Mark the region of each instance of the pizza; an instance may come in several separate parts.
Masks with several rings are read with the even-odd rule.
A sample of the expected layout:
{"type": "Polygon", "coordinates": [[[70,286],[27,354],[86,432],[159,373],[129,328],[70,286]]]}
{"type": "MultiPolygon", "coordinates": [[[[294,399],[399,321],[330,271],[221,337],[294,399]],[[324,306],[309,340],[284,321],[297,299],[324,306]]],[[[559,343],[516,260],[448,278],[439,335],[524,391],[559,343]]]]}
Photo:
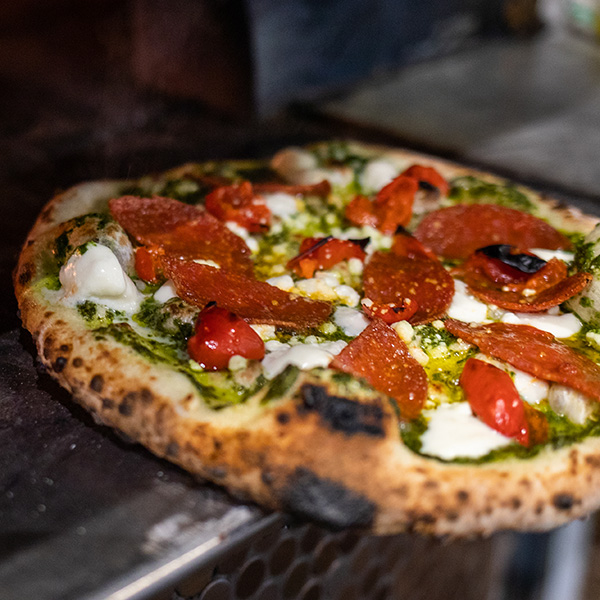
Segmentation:
{"type": "Polygon", "coordinates": [[[600,505],[600,236],[597,219],[493,175],[413,152],[352,142],[325,142],[306,147],[284,149],[268,160],[195,163],[134,181],[86,182],[57,196],[43,209],[25,243],[13,278],[21,316],[49,373],[100,421],[198,476],[227,488],[236,497],[337,527],[355,527],[381,534],[408,531],[444,536],[484,535],[500,529],[545,530],[588,514],[600,505]]]}

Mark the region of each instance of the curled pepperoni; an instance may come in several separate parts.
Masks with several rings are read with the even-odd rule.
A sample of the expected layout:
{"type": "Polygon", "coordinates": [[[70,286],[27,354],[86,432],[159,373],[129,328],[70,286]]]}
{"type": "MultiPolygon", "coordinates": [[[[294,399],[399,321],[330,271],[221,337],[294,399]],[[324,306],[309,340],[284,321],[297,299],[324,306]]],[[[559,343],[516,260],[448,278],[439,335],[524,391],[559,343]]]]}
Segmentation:
{"type": "Polygon", "coordinates": [[[413,419],[419,415],[425,402],[427,394],[427,377],[423,368],[411,355],[406,345],[400,339],[393,329],[377,318],[356,338],[351,342],[335,357],[330,366],[358,377],[363,377],[377,390],[393,398],[397,402],[402,418],[413,419]]]}
{"type": "Polygon", "coordinates": [[[387,304],[402,305],[406,298],[416,302],[418,309],[408,321],[413,324],[427,323],[439,318],[445,314],[452,300],[454,293],[454,280],[439,262],[427,258],[399,256],[393,253],[375,252],[364,268],[363,277],[365,297],[377,304],[387,304]]]}
{"type": "Polygon", "coordinates": [[[173,280],[179,296],[188,302],[197,306],[204,307],[209,301],[216,301],[218,305],[251,322],[271,324],[292,329],[305,329],[319,325],[329,317],[332,308],[329,303],[301,297],[296,297],[276,287],[247,276],[191,261],[180,260],[166,256],[163,260],[163,267],[167,276],[173,280]]]}
{"type": "Polygon", "coordinates": [[[541,312],[558,305],[580,292],[588,285],[592,278],[590,274],[580,272],[568,277],[565,263],[555,258],[551,260],[539,271],[531,275],[524,281],[506,282],[502,284],[492,280],[477,258],[477,252],[473,259],[469,259],[465,264],[454,271],[468,286],[473,295],[487,303],[495,305],[506,310],[522,312],[541,312]]]}
{"type": "Polygon", "coordinates": [[[550,334],[528,325],[513,324],[496,322],[485,325],[473,326],[457,320],[447,319],[444,324],[449,332],[466,341],[479,347],[482,352],[502,360],[541,379],[561,384],[577,390],[589,397],[600,401],[600,367],[594,362],[557,340],[550,334]]]}
{"type": "MultiPolygon", "coordinates": [[[[157,264],[156,256],[166,254],[190,260],[197,259],[212,260],[225,269],[251,275],[253,271],[253,263],[250,257],[250,251],[243,239],[236,235],[210,214],[200,209],[169,198],[139,198],[132,195],[110,200],[110,211],[122,227],[140,243],[148,246],[148,251],[141,259],[147,267],[152,253],[154,260],[153,266],[156,275],[157,264]]],[[[152,281],[140,274],[142,278],[148,281],[152,281]]],[[[145,275],[150,272],[144,269],[145,275]]]]}
{"type": "Polygon", "coordinates": [[[378,304],[367,298],[362,300],[362,308],[366,315],[371,319],[379,318],[389,325],[403,320],[409,320],[416,312],[418,308],[417,302],[410,298],[403,299],[401,303],[396,303],[378,304]]]}
{"type": "Polygon", "coordinates": [[[438,255],[448,258],[468,258],[476,249],[493,244],[506,244],[525,248],[567,249],[572,245],[567,238],[547,223],[533,216],[511,208],[489,204],[473,204],[471,205],[459,205],[443,208],[431,213],[424,218],[417,228],[415,236],[438,255]]]}

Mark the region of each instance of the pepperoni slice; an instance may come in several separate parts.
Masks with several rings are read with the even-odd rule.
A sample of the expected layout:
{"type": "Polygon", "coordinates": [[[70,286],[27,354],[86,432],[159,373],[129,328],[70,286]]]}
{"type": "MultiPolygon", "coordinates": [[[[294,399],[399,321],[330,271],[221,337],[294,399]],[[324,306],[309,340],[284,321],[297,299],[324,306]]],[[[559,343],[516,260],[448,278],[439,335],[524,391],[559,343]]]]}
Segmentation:
{"type": "Polygon", "coordinates": [[[471,205],[457,205],[440,209],[431,213],[424,218],[416,229],[415,236],[438,255],[448,258],[467,258],[479,248],[493,244],[507,244],[523,248],[567,249],[571,247],[570,240],[541,219],[514,209],[490,204],[473,204],[471,205]]]}
{"type": "Polygon", "coordinates": [[[589,397],[600,400],[600,367],[590,360],[557,340],[550,334],[528,325],[501,323],[496,322],[485,325],[473,326],[457,320],[449,319],[444,322],[448,331],[466,341],[479,347],[482,352],[502,360],[541,379],[561,384],[577,390],[589,397]]]}
{"type": "Polygon", "coordinates": [[[352,258],[357,258],[363,261],[366,255],[360,244],[349,240],[336,239],[331,236],[321,238],[306,238],[301,242],[300,249],[300,253],[289,261],[286,266],[288,269],[292,269],[297,275],[306,278],[312,278],[315,270],[329,269],[344,260],[348,260],[352,258]]]}
{"type": "Polygon", "coordinates": [[[377,318],[356,338],[351,342],[335,357],[330,366],[358,377],[363,377],[377,390],[395,399],[404,419],[413,419],[419,416],[426,399],[428,382],[426,374],[423,368],[411,355],[406,345],[390,327],[377,318]]]}
{"type": "Polygon", "coordinates": [[[196,207],[168,198],[155,197],[151,198],[141,198],[133,196],[125,196],[110,201],[110,211],[122,227],[139,242],[150,247],[162,248],[164,253],[189,260],[198,259],[212,260],[225,269],[252,275],[253,271],[253,263],[250,257],[250,251],[243,239],[232,232],[212,215],[196,207]]]}
{"type": "Polygon", "coordinates": [[[416,302],[418,309],[408,321],[413,324],[427,323],[439,318],[446,313],[454,294],[454,280],[439,262],[422,257],[413,257],[399,256],[393,253],[375,252],[364,268],[363,277],[365,297],[370,299],[377,304],[388,304],[401,305],[406,298],[416,302]]]}
{"type": "Polygon", "coordinates": [[[263,232],[269,229],[271,218],[271,212],[262,199],[256,195],[251,182],[245,181],[240,184],[234,184],[216,188],[207,195],[205,201],[206,210],[223,222],[231,221],[236,223],[251,232],[263,232]]]}
{"type": "Polygon", "coordinates": [[[179,260],[168,256],[163,259],[163,267],[167,276],[173,280],[179,296],[190,303],[203,308],[209,301],[215,301],[219,307],[226,309],[251,322],[266,323],[292,329],[305,329],[319,325],[329,317],[332,307],[328,302],[317,301],[302,297],[296,297],[274,286],[247,276],[191,261],[179,260]]]}
{"type": "Polygon", "coordinates": [[[568,277],[565,263],[555,258],[549,261],[542,269],[528,277],[525,281],[501,282],[493,281],[482,267],[476,253],[465,264],[453,271],[467,284],[472,294],[487,303],[495,305],[506,310],[531,313],[544,311],[565,301],[581,291],[588,285],[592,278],[591,274],[581,272],[568,277]]]}

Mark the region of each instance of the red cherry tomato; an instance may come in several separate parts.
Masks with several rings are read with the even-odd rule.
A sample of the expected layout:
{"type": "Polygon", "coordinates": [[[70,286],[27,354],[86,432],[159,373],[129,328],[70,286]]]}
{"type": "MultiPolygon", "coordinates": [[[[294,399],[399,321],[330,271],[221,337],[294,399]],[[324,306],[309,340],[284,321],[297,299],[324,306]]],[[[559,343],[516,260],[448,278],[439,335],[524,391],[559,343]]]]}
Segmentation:
{"type": "Polygon", "coordinates": [[[262,232],[269,228],[271,217],[271,213],[268,207],[256,197],[250,182],[245,182],[238,184],[218,187],[207,195],[205,203],[206,210],[222,222],[232,221],[245,228],[250,232],[262,232]]]}
{"type": "Polygon", "coordinates": [[[460,384],[473,411],[483,422],[505,436],[514,438],[518,442],[525,446],[529,445],[530,437],[529,426],[523,402],[519,395],[511,378],[506,372],[491,364],[474,358],[468,358],[460,378],[460,384]]]}
{"type": "Polygon", "coordinates": [[[410,319],[416,312],[418,308],[417,302],[412,298],[405,298],[399,303],[371,303],[363,301],[362,307],[366,315],[371,319],[379,318],[389,325],[399,321],[410,319]]]}
{"type": "Polygon", "coordinates": [[[420,182],[425,182],[433,186],[438,188],[443,196],[447,196],[449,189],[449,185],[442,175],[437,170],[432,167],[428,167],[420,165],[413,165],[404,171],[401,175],[412,177],[420,182]]]}
{"type": "Polygon", "coordinates": [[[314,238],[310,237],[303,240],[300,246],[300,253],[287,263],[287,268],[291,269],[299,276],[306,278],[311,278],[316,270],[328,269],[342,261],[352,258],[357,258],[364,261],[366,254],[362,248],[356,243],[349,240],[343,240],[331,237],[321,238],[314,238]]]}
{"type": "Polygon", "coordinates": [[[196,322],[195,333],[188,341],[188,351],[191,357],[205,369],[214,371],[227,368],[231,357],[235,355],[239,355],[249,359],[261,360],[265,353],[264,343],[260,337],[250,326],[247,322],[233,313],[214,304],[210,304],[201,311],[196,322]]]}

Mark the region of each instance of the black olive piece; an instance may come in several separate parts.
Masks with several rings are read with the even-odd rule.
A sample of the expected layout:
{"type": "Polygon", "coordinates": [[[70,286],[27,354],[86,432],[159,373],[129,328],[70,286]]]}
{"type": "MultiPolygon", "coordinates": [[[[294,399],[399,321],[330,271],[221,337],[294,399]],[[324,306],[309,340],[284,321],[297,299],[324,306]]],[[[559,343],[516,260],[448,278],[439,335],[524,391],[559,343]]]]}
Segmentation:
{"type": "Polygon", "coordinates": [[[516,254],[511,252],[516,248],[510,245],[502,244],[498,245],[491,245],[476,250],[491,258],[497,259],[505,264],[518,270],[524,273],[532,274],[537,272],[547,264],[544,260],[538,257],[527,254],[516,254]]]}
{"type": "Polygon", "coordinates": [[[347,240],[357,245],[362,249],[364,250],[369,243],[370,241],[370,237],[364,237],[366,238],[354,239],[349,239],[347,240]]]}

